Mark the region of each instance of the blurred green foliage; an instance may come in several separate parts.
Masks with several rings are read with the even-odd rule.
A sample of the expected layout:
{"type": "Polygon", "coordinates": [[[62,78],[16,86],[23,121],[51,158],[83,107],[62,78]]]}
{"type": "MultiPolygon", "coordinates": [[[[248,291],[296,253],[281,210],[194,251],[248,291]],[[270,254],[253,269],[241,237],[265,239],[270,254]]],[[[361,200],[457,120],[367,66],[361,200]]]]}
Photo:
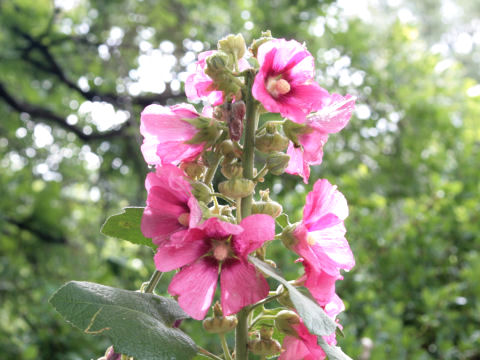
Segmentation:
{"type": "MultiPolygon", "coordinates": [[[[243,32],[248,41],[267,28],[276,36],[304,40],[317,61],[318,80],[327,90],[357,95],[357,112],[344,132],[331,136],[325,150],[324,164],[313,169],[311,180],[324,176],[337,185],[349,201],[348,237],[358,264],[337,287],[348,308],[340,317],[346,336],[338,340],[346,353],[356,359],[480,359],[480,152],[480,97],[470,90],[478,83],[479,42],[467,53],[454,53],[451,35],[457,30],[473,35],[480,10],[474,1],[459,1],[462,16],[442,23],[442,2],[398,2],[417,18],[413,21],[396,14],[401,5],[379,5],[367,15],[348,16],[348,6],[331,2],[280,0],[266,2],[236,1],[201,2],[186,0],[54,1],[13,0],[0,2],[0,189],[0,346],[2,359],[87,359],[99,357],[108,345],[106,338],[86,336],[65,323],[46,302],[54,290],[70,279],[91,281],[136,290],[153,270],[152,250],[103,236],[98,232],[105,218],[127,205],[142,206],[145,198],[143,183],[147,169],[139,151],[139,112],[150,102],[168,104],[183,101],[181,84],[197,53],[214,47],[217,39],[231,32],[243,32]],[[143,72],[151,54],[159,64],[148,68],[156,88],[145,90],[143,72]],[[438,44],[446,44],[448,51],[436,51],[438,44]],[[374,345],[368,355],[365,337],[374,345]],[[94,113],[99,103],[104,112],[94,113]]],[[[299,221],[306,194],[311,188],[290,175],[274,180],[269,176],[262,187],[272,187],[272,198],[282,203],[292,219],[299,221]]],[[[296,257],[274,245],[269,253],[292,279],[301,272],[292,262],[296,257]]],[[[187,322],[182,326],[199,344],[219,350],[214,338],[204,339],[199,322],[187,322]]],[[[158,292],[165,293],[170,274],[159,285],[158,292]]]]}

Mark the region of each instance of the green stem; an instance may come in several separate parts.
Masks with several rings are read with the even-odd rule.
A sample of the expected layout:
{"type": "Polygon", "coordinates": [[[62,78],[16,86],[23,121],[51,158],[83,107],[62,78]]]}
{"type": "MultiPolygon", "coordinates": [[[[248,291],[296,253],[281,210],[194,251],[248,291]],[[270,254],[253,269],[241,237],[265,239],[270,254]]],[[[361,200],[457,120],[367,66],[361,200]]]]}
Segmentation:
{"type": "Polygon", "coordinates": [[[214,191],[211,195],[215,197],[216,197],[220,198],[224,200],[228,203],[230,204],[228,205],[235,205],[235,202],[233,201],[229,198],[220,193],[215,192],[214,191]]]}
{"type": "Polygon", "coordinates": [[[211,359],[218,360],[223,360],[223,359],[211,353],[205,349],[200,347],[197,347],[198,351],[199,354],[209,358],[211,359]]]}
{"type": "Polygon", "coordinates": [[[222,348],[224,352],[225,360],[232,360],[232,359],[228,346],[225,335],[224,333],[220,333],[219,335],[221,342],[222,348]]]}
{"type": "Polygon", "coordinates": [[[269,171],[266,165],[265,165],[259,172],[255,178],[254,177],[254,182],[258,182],[259,180],[260,179],[264,177],[268,172],[269,171]]]}
{"type": "Polygon", "coordinates": [[[144,293],[153,293],[153,292],[159,281],[163,275],[163,273],[158,271],[159,270],[155,270],[155,271],[152,275],[147,286],[145,288],[144,293]]]}
{"type": "Polygon", "coordinates": [[[237,198],[239,199],[236,199],[236,216],[237,224],[241,224],[240,223],[242,219],[241,212],[242,203],[241,198],[237,198]]]}
{"type": "Polygon", "coordinates": [[[212,182],[214,176],[217,170],[217,169],[222,157],[221,156],[217,154],[217,157],[214,164],[212,164],[212,166],[208,168],[206,175],[205,173],[204,183],[208,185],[212,182]]]}
{"type": "MultiPolygon", "coordinates": [[[[253,180],[254,159],[255,149],[255,134],[258,123],[258,108],[252,95],[251,90],[253,84],[255,73],[254,71],[248,71],[245,75],[245,92],[246,116],[244,132],[244,140],[242,161],[243,171],[243,177],[247,179],[253,180]]],[[[235,334],[235,360],[248,360],[248,349],[247,345],[248,337],[248,319],[250,308],[245,306],[237,315],[238,323],[235,334]]],[[[241,218],[245,218],[251,214],[251,208],[253,200],[253,194],[241,199],[240,209],[241,207],[241,218]]]]}

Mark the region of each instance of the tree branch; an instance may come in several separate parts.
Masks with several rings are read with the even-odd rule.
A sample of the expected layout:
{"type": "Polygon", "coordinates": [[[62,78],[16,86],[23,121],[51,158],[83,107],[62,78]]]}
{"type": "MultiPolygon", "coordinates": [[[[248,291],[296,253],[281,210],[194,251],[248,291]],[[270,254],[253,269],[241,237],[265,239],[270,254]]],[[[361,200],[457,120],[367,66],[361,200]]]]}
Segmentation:
{"type": "Polygon", "coordinates": [[[0,82],[0,98],[3,98],[8,105],[16,111],[28,113],[33,117],[40,118],[54,124],[58,125],[63,128],[74,133],[77,137],[86,142],[96,140],[107,139],[121,134],[129,125],[128,121],[120,127],[110,131],[98,133],[87,134],[83,132],[83,130],[73,125],[68,124],[63,116],[59,115],[48,109],[41,106],[20,101],[14,98],[7,90],[4,85],[0,82]]]}
{"type": "Polygon", "coordinates": [[[16,27],[12,29],[28,42],[28,46],[21,50],[24,59],[32,65],[41,70],[49,74],[54,76],[68,87],[78,93],[87,100],[94,101],[105,101],[120,106],[130,103],[137,105],[146,106],[155,102],[162,104],[166,103],[168,99],[177,98],[177,99],[184,98],[184,96],[172,93],[171,90],[166,90],[161,94],[156,94],[132,97],[128,95],[121,95],[113,93],[104,93],[94,90],[83,90],[73,81],[69,79],[62,67],[52,54],[49,47],[42,42],[41,39],[36,39],[29,34],[16,27]],[[29,55],[33,49],[37,49],[48,65],[43,64],[29,55]]]}

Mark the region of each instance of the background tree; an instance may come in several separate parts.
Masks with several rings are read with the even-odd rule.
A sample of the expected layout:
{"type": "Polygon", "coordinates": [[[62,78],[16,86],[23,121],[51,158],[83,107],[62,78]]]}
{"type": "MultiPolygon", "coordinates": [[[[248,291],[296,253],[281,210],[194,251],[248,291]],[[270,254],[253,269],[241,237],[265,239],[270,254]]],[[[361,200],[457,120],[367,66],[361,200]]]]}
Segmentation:
{"type": "MultiPolygon", "coordinates": [[[[102,338],[84,336],[63,322],[46,302],[53,290],[68,279],[87,280],[136,290],[153,269],[152,251],[104,237],[98,231],[105,218],[126,205],[143,205],[145,196],[143,183],[147,168],[140,153],[139,114],[143,107],[153,102],[168,104],[183,101],[182,84],[198,53],[214,46],[213,41],[231,32],[242,32],[247,38],[269,28],[275,36],[307,41],[317,60],[319,82],[330,91],[348,92],[358,96],[356,115],[342,135],[332,136],[326,147],[324,165],[315,169],[311,178],[324,177],[335,180],[350,202],[349,239],[358,264],[340,285],[339,293],[346,301],[348,310],[342,318],[346,336],[339,343],[355,359],[479,359],[480,291],[477,278],[480,271],[479,171],[480,153],[478,62],[479,33],[475,18],[478,8],[473,1],[420,3],[404,1],[369,8],[331,2],[279,0],[257,4],[247,1],[192,2],[188,0],[54,1],[11,0],[0,3],[0,183],[3,195],[0,205],[0,344],[3,359],[82,359],[99,357],[108,344],[102,338]],[[370,355],[366,346],[366,337],[374,341],[370,355]]],[[[293,186],[292,178],[285,175],[281,183],[269,184],[296,221],[309,186],[293,186]]],[[[295,259],[287,253],[277,255],[287,261],[295,259]]]]}

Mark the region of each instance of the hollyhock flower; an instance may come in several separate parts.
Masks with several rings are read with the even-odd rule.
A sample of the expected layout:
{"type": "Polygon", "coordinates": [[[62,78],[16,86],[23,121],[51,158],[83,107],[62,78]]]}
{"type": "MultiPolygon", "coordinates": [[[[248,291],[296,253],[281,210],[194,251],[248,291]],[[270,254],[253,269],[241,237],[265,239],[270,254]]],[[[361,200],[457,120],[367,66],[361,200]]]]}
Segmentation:
{"type": "MultiPolygon", "coordinates": [[[[219,105],[223,103],[223,95],[222,91],[216,91],[213,81],[209,76],[205,74],[206,63],[206,59],[218,51],[215,50],[199,53],[195,72],[189,75],[185,83],[185,92],[188,99],[193,101],[205,99],[214,106],[219,105]]],[[[242,71],[250,67],[246,59],[243,58],[238,61],[239,70],[242,71]]]]}
{"type": "Polygon", "coordinates": [[[305,262],[303,258],[298,260],[302,262],[306,273],[300,278],[296,282],[306,287],[320,306],[325,306],[331,302],[336,297],[338,297],[335,292],[335,284],[337,280],[341,280],[344,278],[339,274],[331,275],[323,271],[317,271],[309,262],[305,262]]]}
{"type": "Polygon", "coordinates": [[[239,225],[223,222],[216,218],[210,218],[197,228],[190,229],[185,237],[181,238],[175,235],[171,236],[171,241],[158,249],[154,259],[158,270],[165,271],[181,268],[171,281],[168,290],[171,295],[178,296],[178,304],[192,317],[199,320],[204,318],[212,302],[217,284],[217,280],[220,273],[221,303],[224,315],[230,315],[236,313],[245,306],[252,304],[268,296],[269,286],[265,279],[247,259],[247,255],[263,245],[265,241],[272,240],[275,235],[275,225],[272,217],[262,214],[256,214],[244,218],[239,225]]]}
{"type": "Polygon", "coordinates": [[[192,194],[192,189],[190,184],[187,180],[183,171],[175,166],[167,164],[167,165],[157,167],[156,172],[148,173],[145,184],[148,193],[146,203],[147,205],[142,216],[141,229],[144,236],[152,239],[155,244],[162,245],[169,240],[170,236],[175,236],[176,239],[183,238],[189,228],[197,226],[202,218],[202,213],[199,205],[196,199],[192,194]]]}
{"type": "Polygon", "coordinates": [[[338,94],[332,94],[326,101],[326,105],[318,111],[307,116],[304,123],[307,127],[305,133],[298,136],[298,142],[300,146],[290,143],[286,153],[290,156],[289,164],[285,171],[288,173],[302,176],[305,183],[308,183],[310,172],[309,165],[317,165],[321,164],[323,156],[323,147],[328,139],[328,134],[339,132],[347,125],[353,111],[355,102],[355,98],[350,95],[343,97],[338,94]]]}
{"type": "Polygon", "coordinates": [[[144,138],[141,150],[146,162],[152,165],[177,164],[183,161],[192,160],[203,151],[204,144],[187,144],[186,142],[192,139],[199,130],[183,119],[193,119],[200,116],[192,105],[183,103],[169,107],[153,104],[146,107],[141,114],[141,120],[140,131],[144,138]]]}
{"type": "Polygon", "coordinates": [[[304,259],[304,263],[308,263],[309,268],[317,274],[326,274],[333,277],[338,277],[340,269],[349,270],[354,266],[355,262],[350,248],[345,236],[346,230],[344,226],[344,220],[348,215],[348,208],[346,200],[342,193],[337,190],[335,185],[330,184],[325,178],[316,182],[312,191],[307,196],[303,214],[303,219],[294,229],[287,232],[283,238],[285,244],[304,259]]]}
{"type": "Polygon", "coordinates": [[[307,114],[322,107],[328,95],[327,91],[319,86],[314,80],[315,73],[313,56],[309,53],[303,45],[294,40],[274,39],[263,44],[258,48],[257,59],[260,65],[259,71],[255,78],[252,90],[253,95],[269,112],[278,113],[287,118],[299,123],[304,122],[307,114]]]}

